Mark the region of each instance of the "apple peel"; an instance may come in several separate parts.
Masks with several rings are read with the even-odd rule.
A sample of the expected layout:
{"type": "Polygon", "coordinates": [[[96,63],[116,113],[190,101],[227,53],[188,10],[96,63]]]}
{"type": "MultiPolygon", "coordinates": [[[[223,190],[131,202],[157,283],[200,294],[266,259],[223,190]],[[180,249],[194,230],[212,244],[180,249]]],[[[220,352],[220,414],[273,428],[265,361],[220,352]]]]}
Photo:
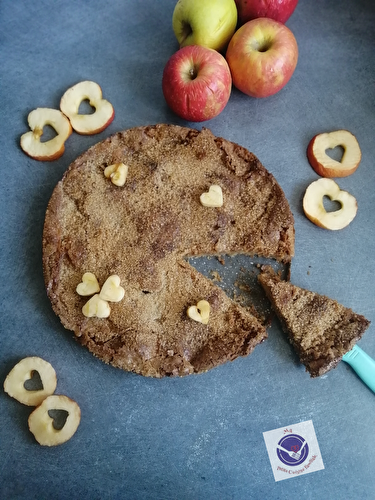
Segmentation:
{"type": "Polygon", "coordinates": [[[57,382],[56,373],[51,364],[39,357],[26,357],[14,366],[7,376],[4,382],[4,390],[7,394],[21,403],[30,406],[38,406],[47,397],[53,394],[56,388],[57,382]],[[39,373],[43,388],[36,390],[27,390],[24,383],[32,378],[34,372],[39,373]]]}
{"type": "Polygon", "coordinates": [[[60,109],[69,119],[74,130],[81,135],[90,135],[99,133],[105,129],[114,119],[114,109],[111,103],[102,97],[102,89],[97,83],[90,81],[83,81],[73,86],[66,91],[62,97],[60,103],[60,109]],[[91,114],[79,114],[79,106],[84,100],[88,100],[90,105],[95,108],[95,112],[91,114]]]}
{"type": "Polygon", "coordinates": [[[310,184],[306,190],[303,200],[303,209],[307,218],[315,224],[320,227],[331,230],[337,230],[342,229],[351,223],[356,215],[358,206],[355,197],[346,191],[340,189],[336,182],[328,178],[322,178],[310,184]],[[327,212],[323,203],[324,196],[328,197],[333,201],[338,201],[341,205],[341,209],[331,212],[327,212]]]}
{"type": "Polygon", "coordinates": [[[61,157],[65,150],[65,143],[72,132],[72,127],[67,117],[61,111],[50,108],[37,108],[29,113],[28,118],[28,123],[31,130],[21,136],[20,143],[22,149],[27,155],[36,160],[43,161],[52,161],[61,157]],[[48,141],[42,142],[40,139],[43,134],[43,128],[47,125],[51,126],[56,131],[57,135],[48,141]]]}
{"type": "Polygon", "coordinates": [[[354,173],[358,167],[361,160],[361,149],[355,136],[346,130],[339,130],[328,133],[322,133],[313,137],[308,145],[307,152],[308,159],[312,167],[317,173],[323,177],[345,177],[354,173]],[[326,152],[328,149],[332,149],[340,145],[345,150],[341,161],[337,161],[330,157],[326,152]]]}

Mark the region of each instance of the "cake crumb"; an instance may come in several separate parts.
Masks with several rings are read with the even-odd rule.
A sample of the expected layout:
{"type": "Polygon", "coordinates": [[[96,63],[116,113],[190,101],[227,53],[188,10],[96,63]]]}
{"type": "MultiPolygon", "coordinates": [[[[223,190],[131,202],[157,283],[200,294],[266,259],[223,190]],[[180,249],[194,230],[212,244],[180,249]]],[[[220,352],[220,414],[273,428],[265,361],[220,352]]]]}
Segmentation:
{"type": "Polygon", "coordinates": [[[222,282],[222,279],[219,273],[217,272],[219,271],[211,270],[210,273],[212,277],[212,279],[213,281],[222,282]]]}

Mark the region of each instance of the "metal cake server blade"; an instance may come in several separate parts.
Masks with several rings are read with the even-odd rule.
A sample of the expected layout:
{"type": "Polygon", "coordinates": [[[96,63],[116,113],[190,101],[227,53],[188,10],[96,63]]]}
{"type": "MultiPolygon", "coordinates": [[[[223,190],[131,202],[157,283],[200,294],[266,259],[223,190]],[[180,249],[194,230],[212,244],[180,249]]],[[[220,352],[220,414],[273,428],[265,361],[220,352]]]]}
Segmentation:
{"type": "Polygon", "coordinates": [[[355,345],[352,350],[351,350],[344,355],[342,359],[351,366],[364,383],[375,393],[375,360],[372,358],[359,347],[355,345]]]}

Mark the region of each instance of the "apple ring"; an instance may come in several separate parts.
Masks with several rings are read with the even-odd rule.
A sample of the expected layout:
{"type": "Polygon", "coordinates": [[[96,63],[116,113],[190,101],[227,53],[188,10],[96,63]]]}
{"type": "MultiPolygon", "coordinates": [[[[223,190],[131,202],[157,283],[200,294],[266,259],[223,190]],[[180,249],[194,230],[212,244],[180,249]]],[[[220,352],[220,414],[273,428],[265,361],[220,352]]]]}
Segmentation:
{"type": "Polygon", "coordinates": [[[75,433],[79,425],[81,416],[81,412],[77,403],[66,396],[62,395],[51,395],[44,400],[30,415],[28,420],[29,428],[34,435],[39,444],[46,446],[53,446],[61,444],[69,440],[75,433]],[[62,410],[68,413],[65,423],[61,429],[56,429],[54,425],[54,420],[49,413],[52,410],[62,410]]]}
{"type": "Polygon", "coordinates": [[[90,135],[98,133],[104,130],[114,119],[114,108],[110,102],[102,98],[102,92],[101,88],[97,83],[90,81],[84,81],[75,85],[67,90],[62,97],[60,103],[60,110],[69,118],[71,125],[76,132],[83,135],[90,135]],[[88,100],[90,104],[96,111],[92,114],[79,114],[79,106],[84,100],[88,100]]]}
{"type": "Polygon", "coordinates": [[[349,225],[356,215],[357,211],[357,201],[351,194],[343,190],[331,179],[325,178],[321,178],[308,186],[303,199],[303,207],[306,217],[319,227],[332,230],[339,230],[349,225]],[[324,196],[328,196],[333,201],[338,201],[341,205],[341,209],[328,213],[324,207],[323,200],[324,196]]]}
{"type": "Polygon", "coordinates": [[[10,396],[22,403],[29,406],[37,406],[48,396],[52,395],[56,388],[57,383],[56,372],[50,363],[38,357],[26,357],[16,364],[9,373],[4,382],[4,390],[10,396]],[[35,371],[39,373],[43,388],[36,390],[27,390],[24,383],[32,378],[35,371]]]}
{"type": "Polygon", "coordinates": [[[356,137],[347,130],[339,130],[332,132],[319,134],[313,137],[308,145],[307,152],[308,159],[315,172],[324,177],[345,177],[353,174],[358,167],[361,160],[361,151],[356,137]],[[326,154],[327,149],[332,149],[340,145],[344,151],[341,161],[337,161],[326,154]]]}
{"type": "Polygon", "coordinates": [[[65,142],[72,133],[72,128],[70,122],[61,111],[49,108],[37,108],[29,113],[28,118],[28,123],[31,130],[21,136],[20,144],[23,151],[33,159],[43,161],[52,161],[61,157],[65,150],[65,142]],[[57,134],[53,139],[41,143],[40,139],[43,134],[43,127],[47,125],[53,127],[57,134]]]}

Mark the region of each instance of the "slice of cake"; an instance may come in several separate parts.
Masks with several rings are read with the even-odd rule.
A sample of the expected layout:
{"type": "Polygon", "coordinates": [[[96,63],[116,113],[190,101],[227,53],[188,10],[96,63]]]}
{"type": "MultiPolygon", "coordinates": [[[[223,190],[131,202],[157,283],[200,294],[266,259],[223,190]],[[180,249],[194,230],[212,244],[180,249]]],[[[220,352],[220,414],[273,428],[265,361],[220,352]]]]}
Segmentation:
{"type": "Polygon", "coordinates": [[[353,348],[355,344],[362,336],[370,323],[364,316],[355,313],[350,309],[327,297],[301,288],[280,279],[278,275],[270,268],[266,267],[258,278],[268,297],[281,323],[283,329],[288,336],[300,359],[312,377],[319,376],[336,367],[343,355],[353,348]]]}

